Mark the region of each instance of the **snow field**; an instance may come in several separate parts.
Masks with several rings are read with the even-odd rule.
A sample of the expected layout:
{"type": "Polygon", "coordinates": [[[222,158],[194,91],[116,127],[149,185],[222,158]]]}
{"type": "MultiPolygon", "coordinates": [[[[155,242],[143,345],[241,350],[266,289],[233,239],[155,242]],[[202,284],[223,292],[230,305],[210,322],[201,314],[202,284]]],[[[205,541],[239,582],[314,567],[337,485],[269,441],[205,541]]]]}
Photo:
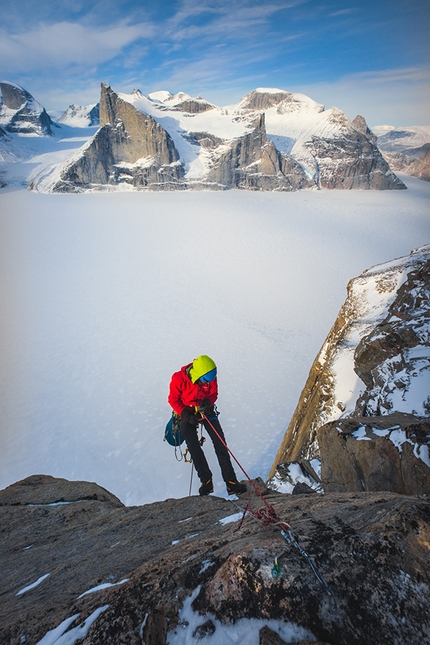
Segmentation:
{"type": "MultiPolygon", "coordinates": [[[[46,195],[11,186],[0,191],[0,265],[3,278],[1,288],[0,347],[3,359],[0,373],[1,425],[0,488],[35,473],[98,482],[130,505],[189,495],[190,465],[175,461],[174,450],[162,440],[165,426],[171,414],[166,398],[171,374],[202,352],[212,356],[219,367],[220,420],[231,448],[249,475],[266,477],[313,362],[345,298],[347,282],[368,267],[405,254],[429,241],[429,183],[401,176],[410,187],[408,191],[316,191],[292,193],[207,192],[46,195]]],[[[213,470],[216,495],[226,495],[209,438],[204,447],[213,470]]],[[[193,494],[197,493],[198,481],[194,473],[193,494]]]]}

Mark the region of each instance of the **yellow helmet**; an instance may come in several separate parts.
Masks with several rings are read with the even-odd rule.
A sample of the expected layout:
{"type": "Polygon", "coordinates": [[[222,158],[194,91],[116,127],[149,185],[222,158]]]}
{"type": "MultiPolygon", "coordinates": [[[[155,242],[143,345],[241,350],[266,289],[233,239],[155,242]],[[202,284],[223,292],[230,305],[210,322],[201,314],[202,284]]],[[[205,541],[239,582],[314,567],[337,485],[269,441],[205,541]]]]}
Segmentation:
{"type": "Polygon", "coordinates": [[[195,358],[189,372],[191,379],[192,383],[196,383],[202,376],[207,375],[211,372],[212,380],[216,375],[216,364],[208,355],[202,355],[195,358]]]}

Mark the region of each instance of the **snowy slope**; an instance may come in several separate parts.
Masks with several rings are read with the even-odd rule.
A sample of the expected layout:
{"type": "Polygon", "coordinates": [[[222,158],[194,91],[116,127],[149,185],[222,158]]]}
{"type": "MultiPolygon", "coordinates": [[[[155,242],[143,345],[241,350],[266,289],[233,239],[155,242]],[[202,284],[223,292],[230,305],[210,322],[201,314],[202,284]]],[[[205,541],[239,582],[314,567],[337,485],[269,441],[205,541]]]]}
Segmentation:
{"type": "MultiPolygon", "coordinates": [[[[367,405],[366,415],[379,414],[383,415],[395,411],[425,416],[429,413],[425,406],[429,393],[430,374],[429,319],[429,308],[424,285],[419,295],[416,288],[411,291],[410,297],[416,297],[421,304],[402,314],[402,318],[390,313],[390,307],[398,296],[399,289],[408,279],[411,273],[430,260],[430,245],[419,248],[409,256],[372,267],[350,283],[348,297],[347,308],[354,313],[354,318],[348,322],[345,335],[330,359],[330,370],[333,376],[333,391],[332,398],[337,404],[324,422],[360,414],[357,403],[360,396],[367,388],[357,374],[357,359],[353,357],[362,338],[376,339],[378,326],[384,321],[385,335],[390,324],[393,335],[400,322],[403,326],[401,332],[404,336],[409,328],[414,334],[420,340],[421,344],[392,351],[380,365],[375,365],[373,369],[376,384],[372,393],[373,403],[367,405]]],[[[323,347],[320,356],[321,363],[326,360],[327,347],[323,347]]]]}

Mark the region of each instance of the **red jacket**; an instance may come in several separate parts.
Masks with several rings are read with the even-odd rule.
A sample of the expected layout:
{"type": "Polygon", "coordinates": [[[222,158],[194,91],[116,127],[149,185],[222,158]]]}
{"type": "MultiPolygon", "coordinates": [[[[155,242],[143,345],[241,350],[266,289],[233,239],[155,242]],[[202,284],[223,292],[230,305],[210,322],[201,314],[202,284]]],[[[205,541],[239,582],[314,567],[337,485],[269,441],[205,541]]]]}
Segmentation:
{"type": "Polygon", "coordinates": [[[209,399],[211,405],[215,404],[218,394],[217,378],[208,383],[197,383],[193,384],[186,371],[193,364],[191,363],[182,367],[180,371],[174,373],[171,378],[170,387],[168,398],[168,402],[175,412],[180,415],[186,406],[197,406],[205,399],[209,399]]]}

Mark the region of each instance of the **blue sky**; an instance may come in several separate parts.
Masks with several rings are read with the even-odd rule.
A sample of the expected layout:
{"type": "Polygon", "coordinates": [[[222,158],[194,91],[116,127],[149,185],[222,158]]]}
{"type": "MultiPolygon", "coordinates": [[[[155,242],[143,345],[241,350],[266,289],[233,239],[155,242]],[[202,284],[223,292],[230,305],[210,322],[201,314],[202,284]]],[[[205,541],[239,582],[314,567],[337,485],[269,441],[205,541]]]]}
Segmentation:
{"type": "Polygon", "coordinates": [[[3,0],[0,4],[0,79],[18,83],[28,90],[51,112],[65,110],[70,103],[87,104],[98,102],[100,82],[109,82],[114,90],[126,92],[138,87],[144,94],[162,89],[202,96],[220,106],[232,104],[257,87],[274,87],[304,93],[327,107],[336,105],[352,118],[361,113],[371,125],[430,125],[430,3],[426,0],[267,0],[100,0],[3,0]]]}

